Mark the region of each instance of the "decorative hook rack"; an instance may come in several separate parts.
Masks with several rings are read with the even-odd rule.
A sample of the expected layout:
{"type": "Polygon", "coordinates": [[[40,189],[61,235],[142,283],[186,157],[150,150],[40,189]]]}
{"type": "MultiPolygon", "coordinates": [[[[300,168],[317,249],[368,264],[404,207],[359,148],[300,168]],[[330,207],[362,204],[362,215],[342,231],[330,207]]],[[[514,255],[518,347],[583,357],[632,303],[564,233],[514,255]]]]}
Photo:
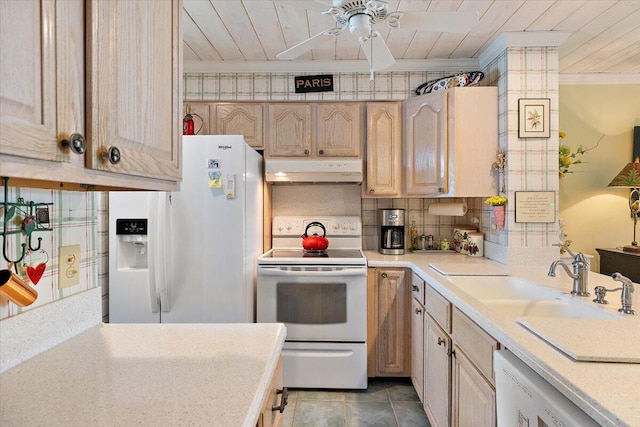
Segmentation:
{"type": "Polygon", "coordinates": [[[32,247],[32,232],[49,231],[53,230],[48,225],[43,225],[49,223],[49,216],[48,212],[49,208],[54,203],[46,203],[24,202],[21,198],[15,203],[8,202],[8,177],[3,177],[4,183],[4,198],[2,203],[3,213],[3,223],[1,235],[2,237],[2,253],[4,258],[8,263],[16,265],[24,258],[27,253],[27,249],[30,251],[36,251],[40,249],[42,241],[42,237],[37,237],[37,247],[32,247]],[[18,259],[11,259],[7,253],[7,247],[6,240],[8,235],[24,233],[26,236],[26,244],[21,242],[18,259]],[[10,229],[8,223],[17,213],[21,214],[24,218],[21,223],[21,228],[10,229]]]}

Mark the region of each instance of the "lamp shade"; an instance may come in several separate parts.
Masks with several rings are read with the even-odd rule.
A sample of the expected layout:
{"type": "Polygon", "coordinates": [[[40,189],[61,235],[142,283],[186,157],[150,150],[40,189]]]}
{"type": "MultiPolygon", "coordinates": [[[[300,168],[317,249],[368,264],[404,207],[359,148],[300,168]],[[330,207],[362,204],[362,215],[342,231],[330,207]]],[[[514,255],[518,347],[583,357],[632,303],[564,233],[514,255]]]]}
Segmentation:
{"type": "Polygon", "coordinates": [[[640,158],[637,157],[634,162],[627,164],[615,177],[608,185],[609,186],[613,187],[636,188],[640,188],[640,158]]]}

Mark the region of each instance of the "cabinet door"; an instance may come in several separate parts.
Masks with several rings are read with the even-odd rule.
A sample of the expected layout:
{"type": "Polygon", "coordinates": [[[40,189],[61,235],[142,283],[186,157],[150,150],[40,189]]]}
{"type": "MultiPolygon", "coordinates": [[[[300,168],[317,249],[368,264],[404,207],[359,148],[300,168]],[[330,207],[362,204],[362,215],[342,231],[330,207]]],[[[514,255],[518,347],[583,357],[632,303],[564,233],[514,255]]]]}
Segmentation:
{"type": "Polygon", "coordinates": [[[295,103],[291,104],[284,103],[282,104],[272,104],[268,106],[268,131],[266,153],[268,157],[305,157],[311,155],[312,117],[312,104],[295,103]]]}
{"type": "Polygon", "coordinates": [[[213,104],[209,103],[195,102],[190,102],[184,102],[184,113],[185,115],[188,108],[193,117],[194,123],[194,127],[196,135],[209,135],[214,134],[211,120],[211,116],[213,115],[212,109],[213,104]]]}
{"type": "Polygon", "coordinates": [[[411,378],[412,382],[421,402],[424,402],[423,396],[424,358],[424,307],[414,298],[412,298],[411,317],[411,378]]]}
{"type": "Polygon", "coordinates": [[[405,194],[410,195],[438,195],[447,192],[447,167],[448,163],[447,150],[447,98],[446,93],[437,93],[411,99],[405,102],[404,128],[405,150],[405,194]]]}
{"type": "Polygon", "coordinates": [[[402,104],[398,102],[369,102],[367,106],[366,175],[366,180],[363,190],[363,197],[386,197],[399,195],[401,191],[402,151],[402,104]]]}
{"type": "Polygon", "coordinates": [[[424,398],[423,402],[425,411],[432,426],[437,427],[449,426],[450,414],[450,397],[451,359],[450,354],[451,342],[450,338],[428,313],[424,317],[424,398]]]}
{"type": "Polygon", "coordinates": [[[338,104],[326,103],[321,103],[316,105],[317,133],[317,151],[316,155],[326,157],[360,157],[361,153],[362,137],[362,108],[360,103],[342,103],[338,104]]]}
{"type": "Polygon", "coordinates": [[[264,148],[263,127],[263,105],[259,103],[217,103],[215,106],[215,134],[228,135],[243,135],[247,143],[254,148],[264,148]]]}
{"type": "Polygon", "coordinates": [[[2,58],[0,62],[0,153],[28,158],[59,162],[70,162],[69,152],[60,148],[58,139],[66,138],[70,133],[84,133],[83,99],[84,61],[83,43],[84,31],[81,25],[77,29],[78,19],[82,24],[83,1],[39,1],[3,0],[0,4],[0,44],[2,48],[2,58]]]}
{"type": "Polygon", "coordinates": [[[180,180],[180,156],[182,128],[180,83],[182,54],[181,25],[181,1],[156,1],[134,2],[92,0],[87,2],[89,26],[87,30],[87,44],[89,55],[87,75],[87,138],[89,145],[86,167],[131,175],[172,180],[180,180]],[[111,147],[117,147],[121,155],[110,158],[119,162],[113,165],[103,155],[111,147]]]}
{"type": "Polygon", "coordinates": [[[377,349],[377,375],[382,376],[402,376],[407,377],[411,376],[410,355],[410,327],[411,323],[410,316],[410,299],[409,286],[405,279],[405,270],[377,270],[377,312],[378,324],[377,349]]]}
{"type": "Polygon", "coordinates": [[[463,427],[469,426],[492,427],[496,426],[496,399],[495,390],[474,367],[470,361],[458,346],[454,346],[453,360],[452,397],[452,425],[463,427]]]}

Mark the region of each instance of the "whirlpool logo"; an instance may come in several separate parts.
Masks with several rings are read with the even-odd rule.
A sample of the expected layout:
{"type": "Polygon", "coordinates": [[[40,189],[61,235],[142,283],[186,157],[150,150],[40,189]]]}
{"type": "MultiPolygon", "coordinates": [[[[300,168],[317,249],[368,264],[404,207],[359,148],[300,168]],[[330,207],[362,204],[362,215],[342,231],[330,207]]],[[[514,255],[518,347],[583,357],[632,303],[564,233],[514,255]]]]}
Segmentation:
{"type": "Polygon", "coordinates": [[[230,149],[233,147],[230,145],[220,145],[217,147],[224,150],[228,149],[230,149]]]}

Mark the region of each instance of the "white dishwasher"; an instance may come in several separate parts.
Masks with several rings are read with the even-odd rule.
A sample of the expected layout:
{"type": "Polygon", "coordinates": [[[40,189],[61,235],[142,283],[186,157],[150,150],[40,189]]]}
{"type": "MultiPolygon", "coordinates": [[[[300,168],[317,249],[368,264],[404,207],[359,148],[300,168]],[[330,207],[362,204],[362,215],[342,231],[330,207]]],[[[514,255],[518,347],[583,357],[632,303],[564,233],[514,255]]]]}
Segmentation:
{"type": "Polygon", "coordinates": [[[587,427],[599,425],[583,411],[508,350],[499,350],[494,353],[494,361],[497,413],[497,427],[587,427]]]}

